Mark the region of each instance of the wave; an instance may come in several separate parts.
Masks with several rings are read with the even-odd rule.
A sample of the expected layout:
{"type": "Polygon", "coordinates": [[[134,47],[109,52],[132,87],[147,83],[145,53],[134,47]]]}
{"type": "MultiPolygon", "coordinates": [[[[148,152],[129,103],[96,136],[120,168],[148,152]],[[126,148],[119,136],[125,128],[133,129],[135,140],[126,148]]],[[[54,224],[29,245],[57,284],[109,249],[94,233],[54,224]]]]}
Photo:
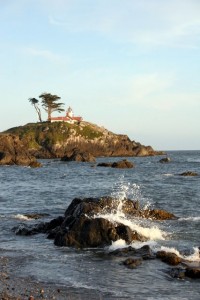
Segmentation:
{"type": "Polygon", "coordinates": [[[200,221],[200,217],[195,217],[189,216],[191,217],[179,218],[178,221],[195,221],[193,222],[197,221],[200,221]]]}
{"type": "Polygon", "coordinates": [[[14,215],[13,218],[20,220],[28,220],[26,221],[32,220],[30,218],[22,214],[16,214],[18,215],[14,215]]]}
{"type": "Polygon", "coordinates": [[[160,250],[162,251],[171,252],[169,253],[174,253],[179,257],[185,260],[185,261],[194,262],[200,262],[200,258],[199,249],[198,247],[193,247],[193,253],[188,255],[183,255],[175,248],[171,247],[161,246],[160,250]]]}
{"type": "Polygon", "coordinates": [[[168,176],[174,176],[174,174],[168,173],[162,175],[170,177],[168,176]]]}

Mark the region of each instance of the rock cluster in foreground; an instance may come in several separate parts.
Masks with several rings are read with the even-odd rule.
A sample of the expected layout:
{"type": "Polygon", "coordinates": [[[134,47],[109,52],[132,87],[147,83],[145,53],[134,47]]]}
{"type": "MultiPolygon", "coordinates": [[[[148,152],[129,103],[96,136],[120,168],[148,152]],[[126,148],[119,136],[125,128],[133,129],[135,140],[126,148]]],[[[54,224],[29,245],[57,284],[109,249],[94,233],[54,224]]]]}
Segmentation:
{"type": "Polygon", "coordinates": [[[190,263],[173,253],[164,251],[157,251],[157,254],[151,250],[150,246],[146,245],[138,249],[133,247],[135,241],[146,242],[147,238],[136,231],[131,229],[130,227],[118,222],[113,222],[104,218],[104,214],[116,213],[120,204],[122,213],[128,218],[135,217],[152,219],[157,221],[170,220],[175,220],[178,218],[171,213],[164,210],[157,209],[151,210],[140,209],[138,202],[128,199],[123,200],[123,203],[110,197],[104,197],[100,198],[87,198],[83,199],[75,198],[67,208],[64,215],[52,220],[52,221],[31,226],[22,225],[14,229],[16,234],[21,235],[31,235],[41,233],[46,233],[48,238],[54,240],[55,245],[60,246],[65,246],[79,248],[94,248],[108,246],[113,242],[122,239],[126,241],[128,247],[122,249],[118,249],[104,254],[110,256],[117,257],[126,268],[133,269],[138,267],[146,260],[153,260],[158,259],[172,267],[168,272],[173,278],[200,278],[200,268],[197,266],[191,266],[190,263]]]}

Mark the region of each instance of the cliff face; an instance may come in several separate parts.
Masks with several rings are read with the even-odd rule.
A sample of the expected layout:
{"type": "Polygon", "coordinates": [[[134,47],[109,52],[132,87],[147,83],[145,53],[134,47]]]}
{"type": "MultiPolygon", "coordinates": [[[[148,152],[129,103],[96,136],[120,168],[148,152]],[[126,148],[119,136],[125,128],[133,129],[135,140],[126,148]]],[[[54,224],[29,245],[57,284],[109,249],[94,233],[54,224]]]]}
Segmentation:
{"type": "Polygon", "coordinates": [[[0,134],[0,165],[22,165],[26,166],[37,167],[41,165],[36,161],[35,157],[30,154],[27,150],[24,144],[20,140],[18,136],[10,134],[0,134]]]}
{"type": "Polygon", "coordinates": [[[27,125],[9,129],[6,133],[11,133],[17,135],[31,154],[38,158],[61,158],[74,148],[78,148],[82,151],[86,151],[97,157],[100,156],[149,156],[161,154],[162,153],[154,151],[152,147],[148,146],[144,146],[129,139],[127,135],[119,135],[111,132],[104,128],[88,122],[82,122],[79,124],[70,124],[62,122],[52,123],[45,122],[43,123],[27,124],[27,125]]]}

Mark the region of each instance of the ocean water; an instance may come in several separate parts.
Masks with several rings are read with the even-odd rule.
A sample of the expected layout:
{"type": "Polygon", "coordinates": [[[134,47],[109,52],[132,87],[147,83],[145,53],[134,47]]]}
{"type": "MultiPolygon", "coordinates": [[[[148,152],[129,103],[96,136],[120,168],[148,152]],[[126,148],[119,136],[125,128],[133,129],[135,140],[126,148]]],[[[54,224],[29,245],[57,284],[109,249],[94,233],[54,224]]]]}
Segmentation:
{"type": "MultiPolygon", "coordinates": [[[[14,260],[13,275],[21,277],[31,276],[35,280],[65,287],[96,291],[99,299],[200,299],[200,280],[194,280],[186,279],[182,280],[171,278],[168,272],[171,267],[158,260],[144,261],[137,269],[131,270],[122,265],[119,258],[107,255],[110,250],[127,246],[122,239],[103,249],[90,249],[78,250],[66,247],[57,247],[43,234],[28,237],[16,236],[11,228],[24,224],[32,224],[50,220],[64,213],[67,207],[75,197],[90,197],[113,196],[121,201],[117,212],[102,216],[112,221],[120,221],[146,236],[149,240],[144,243],[134,243],[133,247],[140,247],[148,243],[155,252],[162,249],[176,254],[189,260],[196,265],[200,264],[199,250],[200,242],[200,176],[190,177],[179,176],[179,174],[186,171],[193,171],[200,174],[200,151],[172,151],[167,153],[172,161],[166,164],[162,164],[158,161],[163,157],[127,158],[135,164],[134,169],[117,169],[98,167],[90,163],[62,162],[58,160],[41,160],[43,167],[35,169],[16,166],[0,166],[0,255],[9,257],[14,260]],[[137,219],[126,219],[120,209],[125,197],[139,201],[141,207],[165,209],[175,214],[180,219],[161,222],[137,219]],[[46,214],[41,220],[29,220],[24,216],[31,213],[46,214]]],[[[115,161],[122,158],[98,158],[97,162],[115,161]]]]}

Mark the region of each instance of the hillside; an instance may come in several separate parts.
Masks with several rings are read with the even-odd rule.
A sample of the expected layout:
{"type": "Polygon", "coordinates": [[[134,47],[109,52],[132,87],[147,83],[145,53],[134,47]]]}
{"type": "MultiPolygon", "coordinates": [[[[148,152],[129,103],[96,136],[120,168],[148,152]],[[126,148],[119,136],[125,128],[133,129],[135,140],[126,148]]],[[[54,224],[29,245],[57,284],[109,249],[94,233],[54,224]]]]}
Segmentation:
{"type": "Polygon", "coordinates": [[[87,151],[96,157],[101,156],[149,156],[163,154],[163,153],[155,151],[151,146],[145,146],[129,139],[127,135],[121,135],[113,133],[104,128],[88,122],[83,121],[78,124],[71,124],[64,122],[59,122],[51,123],[47,122],[37,123],[31,123],[21,126],[12,128],[4,132],[4,134],[12,134],[17,135],[23,144],[25,145],[29,152],[37,158],[59,158],[63,156],[68,152],[75,148],[77,148],[83,151],[87,151]]]}

